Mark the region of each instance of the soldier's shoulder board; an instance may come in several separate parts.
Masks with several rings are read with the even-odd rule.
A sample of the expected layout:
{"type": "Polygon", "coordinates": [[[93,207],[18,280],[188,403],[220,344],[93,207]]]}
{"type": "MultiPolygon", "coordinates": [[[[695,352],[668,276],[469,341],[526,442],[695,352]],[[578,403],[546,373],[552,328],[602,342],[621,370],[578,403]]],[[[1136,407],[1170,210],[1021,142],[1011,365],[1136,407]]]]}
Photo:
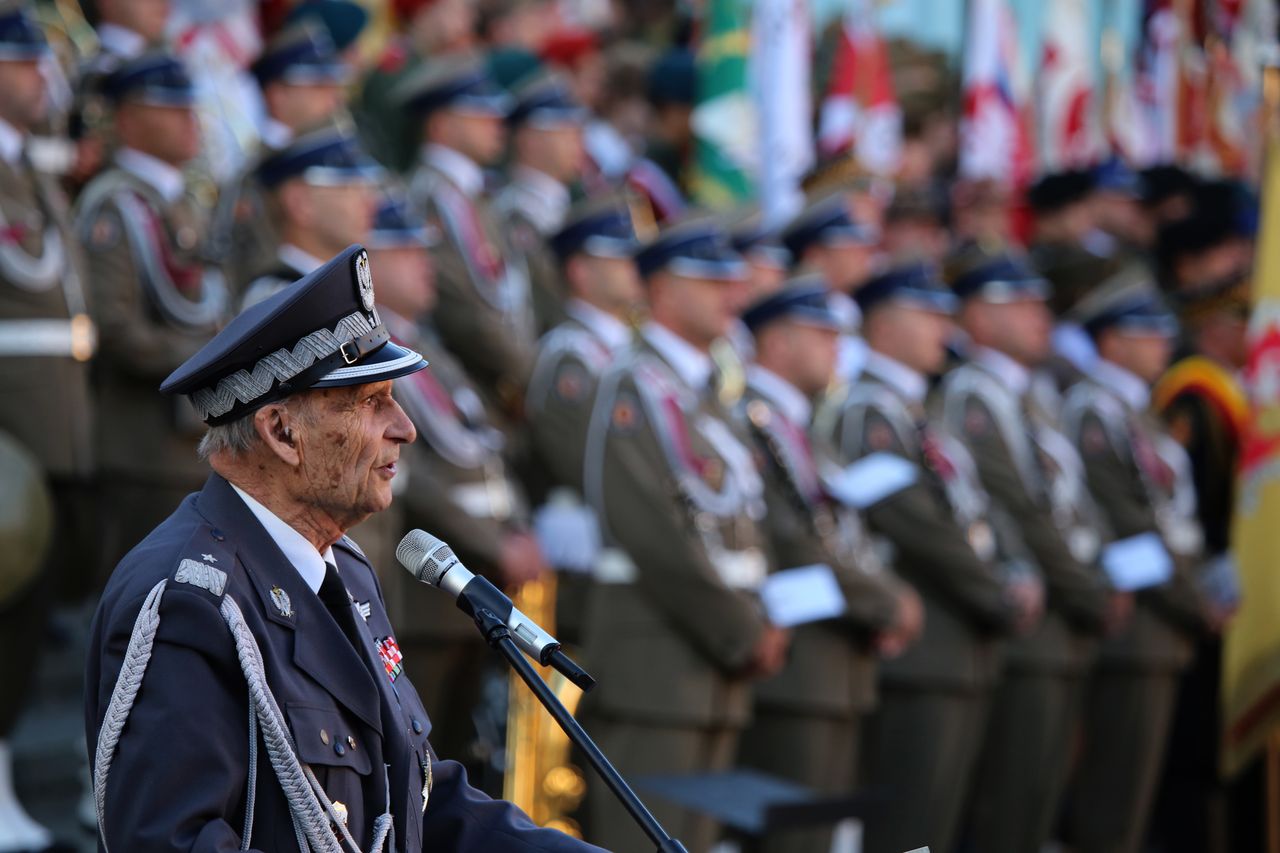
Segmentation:
{"type": "Polygon", "coordinates": [[[180,556],[169,577],[170,584],[174,587],[199,589],[215,599],[221,599],[227,591],[229,575],[235,564],[235,550],[223,532],[208,525],[204,525],[197,529],[180,552],[180,556]]]}

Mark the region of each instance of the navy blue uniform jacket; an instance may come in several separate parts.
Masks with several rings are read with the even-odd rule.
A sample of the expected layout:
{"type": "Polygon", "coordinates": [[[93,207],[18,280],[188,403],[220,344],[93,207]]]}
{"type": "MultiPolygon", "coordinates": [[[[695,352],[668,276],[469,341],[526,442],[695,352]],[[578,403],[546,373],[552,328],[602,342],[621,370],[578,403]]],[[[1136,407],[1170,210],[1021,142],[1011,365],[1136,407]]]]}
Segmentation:
{"type": "MultiPolygon", "coordinates": [[[[430,723],[415,689],[403,673],[392,680],[376,646],[393,636],[375,574],[361,552],[346,539],[333,547],[340,575],[367,620],[356,619],[357,627],[368,633],[367,662],[227,481],[215,474],[121,562],[110,579],[93,623],[86,675],[86,723],[90,759],[138,611],[152,586],[168,577],[153,654],[111,767],[105,802],[105,837],[113,852],[239,851],[243,832],[249,767],[247,690],[232,639],[219,610],[221,596],[173,577],[184,558],[215,567],[228,575],[223,595],[234,597],[262,651],[268,682],[291,730],[300,760],[314,770],[329,797],[347,808],[349,830],[364,850],[370,845],[374,821],[391,801],[397,851],[556,851],[588,853],[599,849],[534,825],[512,804],[492,800],[469,786],[460,764],[436,760],[427,741],[430,723]],[[429,766],[432,785],[424,810],[423,791],[429,766]]],[[[251,835],[252,850],[298,851],[290,814],[259,735],[256,808],[251,835]]]]}

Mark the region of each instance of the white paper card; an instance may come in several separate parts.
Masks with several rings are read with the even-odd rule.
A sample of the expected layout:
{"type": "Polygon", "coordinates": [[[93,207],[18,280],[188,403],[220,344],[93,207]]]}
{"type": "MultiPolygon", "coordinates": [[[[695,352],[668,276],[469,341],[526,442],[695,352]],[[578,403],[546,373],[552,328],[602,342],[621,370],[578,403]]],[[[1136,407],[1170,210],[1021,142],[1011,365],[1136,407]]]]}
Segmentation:
{"type": "Polygon", "coordinates": [[[918,474],[916,466],[905,458],[885,452],[877,452],[864,457],[828,478],[826,485],[832,496],[845,505],[861,510],[869,507],[911,485],[916,481],[918,474]]]}
{"type": "Polygon", "coordinates": [[[760,593],[770,622],[779,627],[786,628],[836,617],[845,612],[846,603],[832,569],[827,564],[815,564],[776,572],[765,580],[760,593]]]}
{"type": "Polygon", "coordinates": [[[1102,554],[1102,564],[1114,587],[1119,591],[1130,592],[1161,584],[1170,579],[1173,573],[1173,562],[1159,535],[1151,532],[1120,540],[1105,547],[1102,554]]]}

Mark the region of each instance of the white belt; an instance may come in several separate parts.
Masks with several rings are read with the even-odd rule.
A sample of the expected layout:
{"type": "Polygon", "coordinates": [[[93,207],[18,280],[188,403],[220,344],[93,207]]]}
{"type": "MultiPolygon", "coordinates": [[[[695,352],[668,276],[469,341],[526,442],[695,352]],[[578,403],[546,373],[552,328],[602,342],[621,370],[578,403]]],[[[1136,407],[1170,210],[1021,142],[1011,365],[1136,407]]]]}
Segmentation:
{"type": "MultiPolygon", "coordinates": [[[[716,550],[710,556],[717,573],[726,585],[734,589],[758,590],[767,575],[767,562],[763,553],[758,549],[752,548],[742,551],[716,550]]],[[[618,585],[634,583],[639,575],[635,564],[625,552],[612,548],[604,548],[601,553],[595,567],[594,578],[598,583],[618,585]]]]}
{"type": "Polygon", "coordinates": [[[86,315],[78,315],[70,320],[52,319],[0,320],[0,357],[53,356],[73,357],[81,361],[88,360],[96,349],[97,339],[96,329],[91,319],[86,315]]]}
{"type": "Polygon", "coordinates": [[[474,518],[494,518],[503,521],[511,516],[514,504],[514,497],[508,482],[501,480],[463,484],[453,487],[450,491],[450,498],[468,515],[474,518]]]}

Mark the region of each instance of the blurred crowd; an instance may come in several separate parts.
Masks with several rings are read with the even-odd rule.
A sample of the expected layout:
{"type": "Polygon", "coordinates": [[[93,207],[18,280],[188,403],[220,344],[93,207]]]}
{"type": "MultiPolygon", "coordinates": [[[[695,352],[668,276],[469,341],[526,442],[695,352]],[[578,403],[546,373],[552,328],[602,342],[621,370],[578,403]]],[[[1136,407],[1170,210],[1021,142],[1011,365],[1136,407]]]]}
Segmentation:
{"type": "MultiPolygon", "coordinates": [[[[505,685],[483,640],[447,597],[413,583],[395,564],[394,546],[413,527],[439,535],[468,566],[516,596],[536,586],[555,595],[555,630],[600,682],[577,713],[627,778],[711,773],[750,766],[831,798],[878,790],[865,823],[863,849],[1032,853],[1055,841],[1081,853],[1261,850],[1260,788],[1251,770],[1232,786],[1218,780],[1220,634],[1239,601],[1229,534],[1245,399],[1241,385],[1259,204],[1249,185],[1168,165],[1133,171],[1120,157],[1014,184],[956,177],[955,82],[943,56],[895,42],[894,71],[914,81],[895,175],[872,174],[848,147],[822,154],[803,178],[799,211],[780,222],[750,203],[711,212],[691,202],[698,4],[544,0],[315,0],[212,4],[188,0],[2,0],[0,11],[0,499],[6,517],[0,611],[0,851],[55,849],[14,793],[8,742],[37,674],[51,612],[95,599],[112,567],[208,477],[207,453],[253,440],[251,418],[206,429],[185,401],[159,396],[158,384],[236,316],[356,242],[369,249],[378,312],[396,340],[425,354],[431,368],[398,381],[395,394],[417,429],[395,479],[396,503],[351,533],[381,573],[404,664],[433,718],[432,743],[496,792],[513,768],[504,749],[505,685]]],[[[563,809],[586,839],[618,852],[647,849],[647,841],[590,775],[584,799],[563,809]]],[[[653,811],[695,853],[718,841],[713,819],[654,795],[653,811]]],[[[826,851],[831,827],[778,833],[767,850],[826,851]]]]}

